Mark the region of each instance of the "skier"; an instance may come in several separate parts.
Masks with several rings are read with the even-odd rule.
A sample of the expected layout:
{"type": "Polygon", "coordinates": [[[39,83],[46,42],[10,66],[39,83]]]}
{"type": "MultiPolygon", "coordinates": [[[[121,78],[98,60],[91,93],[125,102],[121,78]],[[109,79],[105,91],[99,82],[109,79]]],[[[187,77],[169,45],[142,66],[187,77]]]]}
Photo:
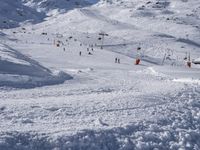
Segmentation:
{"type": "Polygon", "coordinates": [[[118,60],[118,59],[116,56],[115,61],[116,64],[118,60]]]}
{"type": "Polygon", "coordinates": [[[120,64],[120,59],[118,58],[117,62],[120,64]]]}
{"type": "Polygon", "coordinates": [[[81,50],[79,53],[79,56],[83,55],[82,54],[81,50]]]}
{"type": "Polygon", "coordinates": [[[188,55],[187,65],[190,69],[191,67],[191,63],[190,52],[188,55]]]}
{"type": "Polygon", "coordinates": [[[138,47],[137,50],[137,55],[135,63],[135,65],[139,65],[140,61],[140,53],[141,47],[138,47]]]}

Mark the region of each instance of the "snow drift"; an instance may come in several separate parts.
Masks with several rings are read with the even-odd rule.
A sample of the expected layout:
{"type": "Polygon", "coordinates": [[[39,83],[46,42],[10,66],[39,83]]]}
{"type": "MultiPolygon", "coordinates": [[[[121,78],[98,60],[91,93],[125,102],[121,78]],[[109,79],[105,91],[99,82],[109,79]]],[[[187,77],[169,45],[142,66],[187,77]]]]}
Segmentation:
{"type": "Polygon", "coordinates": [[[71,76],[63,72],[57,72],[53,73],[48,69],[44,67],[37,62],[24,55],[17,51],[5,45],[0,44],[0,86],[4,86],[19,87],[29,88],[39,86],[63,83],[64,81],[72,78],[71,76]]]}

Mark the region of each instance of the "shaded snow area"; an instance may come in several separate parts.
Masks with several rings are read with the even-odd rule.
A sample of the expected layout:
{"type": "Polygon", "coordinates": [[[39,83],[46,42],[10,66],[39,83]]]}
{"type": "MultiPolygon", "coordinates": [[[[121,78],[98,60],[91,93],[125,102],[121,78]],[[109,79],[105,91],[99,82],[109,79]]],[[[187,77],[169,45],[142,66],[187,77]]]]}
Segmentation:
{"type": "Polygon", "coordinates": [[[48,16],[54,16],[60,14],[58,13],[63,13],[73,9],[78,8],[89,6],[96,3],[98,1],[94,0],[58,0],[60,1],[54,0],[5,0],[1,0],[0,11],[0,28],[8,29],[11,28],[18,27],[22,24],[26,24],[37,23],[44,21],[44,19],[48,16]]]}
{"type": "Polygon", "coordinates": [[[16,1],[10,0],[1,0],[0,7],[0,28],[11,28],[19,26],[22,22],[29,22],[36,23],[41,22],[45,15],[44,13],[40,13],[33,9],[22,4],[21,1],[22,0],[14,0],[16,1]]]}
{"type": "Polygon", "coordinates": [[[0,127],[0,150],[200,150],[200,36],[200,2],[196,0],[58,0],[1,0],[0,5],[0,127]],[[135,65],[136,59],[140,59],[139,65],[135,65]],[[191,61],[191,67],[188,66],[191,61]]]}
{"type": "Polygon", "coordinates": [[[5,45],[0,44],[0,56],[1,54],[0,61],[0,86],[20,87],[25,88],[29,88],[39,86],[54,84],[63,83],[64,81],[72,78],[71,76],[63,72],[58,72],[57,70],[54,74],[48,69],[42,66],[37,62],[24,55],[17,51],[5,45]]]}

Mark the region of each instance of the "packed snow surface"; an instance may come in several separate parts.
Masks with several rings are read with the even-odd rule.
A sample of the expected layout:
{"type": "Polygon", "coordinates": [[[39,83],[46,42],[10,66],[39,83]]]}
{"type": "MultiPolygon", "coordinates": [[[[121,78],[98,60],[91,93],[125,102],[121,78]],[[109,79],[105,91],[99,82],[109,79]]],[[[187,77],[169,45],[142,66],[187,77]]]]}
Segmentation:
{"type": "Polygon", "coordinates": [[[131,149],[142,150],[169,150],[200,150],[200,66],[192,63],[191,69],[186,64],[186,57],[190,56],[192,62],[198,61],[200,56],[200,2],[195,0],[149,0],[111,0],[107,1],[101,0],[71,0],[67,1],[63,0],[18,0],[14,2],[10,0],[2,0],[0,7],[0,106],[0,150],[59,150],[70,149],[75,150],[79,149],[104,150],[127,150],[131,149]],[[135,58],[141,58],[140,65],[135,65],[135,58]],[[142,49],[137,51],[138,46],[142,49]]]}

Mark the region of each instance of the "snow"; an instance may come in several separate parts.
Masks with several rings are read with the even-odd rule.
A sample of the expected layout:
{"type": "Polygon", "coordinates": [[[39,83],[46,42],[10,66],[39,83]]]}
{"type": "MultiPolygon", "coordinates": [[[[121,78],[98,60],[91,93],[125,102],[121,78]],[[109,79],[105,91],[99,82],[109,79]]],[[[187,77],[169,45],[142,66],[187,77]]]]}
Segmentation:
{"type": "Polygon", "coordinates": [[[198,59],[193,60],[193,63],[199,64],[200,62],[200,58],[196,58],[198,59]]]}
{"type": "Polygon", "coordinates": [[[73,0],[67,1],[69,0],[59,0],[59,3],[55,0],[14,0],[16,1],[8,0],[3,0],[1,1],[0,10],[0,27],[6,29],[10,28],[19,27],[21,23],[22,24],[38,23],[44,21],[45,18],[49,16],[55,16],[61,14],[59,13],[64,13],[68,11],[78,7],[79,8],[89,6],[98,2],[95,0],[78,0],[80,1],[73,0]]]}
{"type": "Polygon", "coordinates": [[[71,149],[95,149],[99,150],[116,149],[124,150],[133,149],[139,150],[152,149],[192,149],[196,150],[200,149],[200,77],[199,65],[192,64],[190,69],[183,58],[190,53],[192,60],[198,60],[200,54],[199,47],[199,14],[200,2],[193,0],[189,1],[155,0],[148,1],[142,0],[133,1],[129,0],[89,1],[78,1],[81,5],[77,6],[74,0],[68,1],[62,0],[58,2],[54,0],[17,0],[12,5],[11,1],[3,0],[0,10],[10,10],[15,13],[18,8],[26,15],[20,19],[14,14],[1,13],[0,20],[14,20],[14,24],[0,22],[0,121],[0,150],[13,150],[40,149],[44,150],[71,149]],[[135,66],[135,59],[140,55],[141,63],[135,66]],[[102,42],[100,33],[107,33],[102,42]],[[115,63],[115,58],[119,58],[121,63],[115,63]],[[138,46],[142,49],[137,52],[138,46]],[[31,13],[25,13],[31,9],[31,13]]]}
{"type": "Polygon", "coordinates": [[[5,45],[0,44],[0,55],[1,53],[0,62],[0,69],[1,67],[0,74],[0,86],[1,86],[24,87],[29,88],[37,86],[42,86],[46,85],[53,84],[63,83],[64,81],[72,78],[71,76],[63,72],[59,71],[54,72],[54,73],[48,69],[42,66],[37,62],[24,55],[17,51],[5,45]]]}

